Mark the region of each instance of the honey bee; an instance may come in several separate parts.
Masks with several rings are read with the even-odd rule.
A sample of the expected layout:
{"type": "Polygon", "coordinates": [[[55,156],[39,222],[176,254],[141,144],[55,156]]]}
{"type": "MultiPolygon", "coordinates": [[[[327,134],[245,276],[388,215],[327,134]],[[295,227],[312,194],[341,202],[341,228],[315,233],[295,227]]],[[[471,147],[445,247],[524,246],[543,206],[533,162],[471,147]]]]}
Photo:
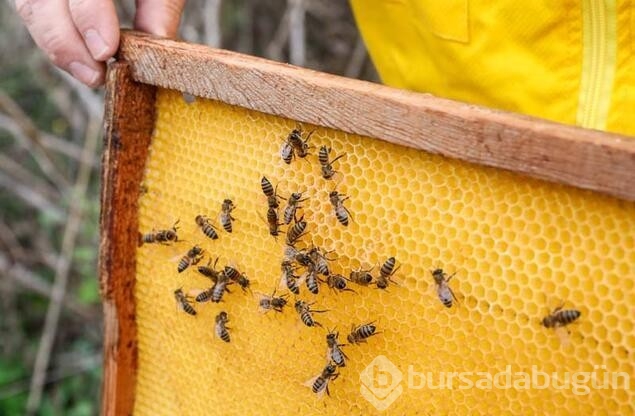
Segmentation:
{"type": "Polygon", "coordinates": [[[182,288],[174,290],[174,294],[177,304],[177,306],[185,312],[193,316],[197,314],[196,310],[192,306],[186,296],[183,292],[182,288]]]}
{"type": "Polygon", "coordinates": [[[327,354],[327,360],[334,362],[337,366],[341,367],[345,367],[346,363],[345,360],[349,358],[346,355],[340,347],[345,344],[338,344],[338,339],[339,333],[333,330],[328,333],[326,337],[327,347],[328,347],[327,354]]]}
{"type": "Polygon", "coordinates": [[[349,197],[339,193],[335,190],[330,192],[329,199],[334,209],[335,215],[337,219],[342,225],[347,226],[349,223],[349,217],[351,216],[349,210],[344,206],[343,202],[350,198],[349,197]]]}
{"type": "Polygon", "coordinates": [[[382,289],[387,289],[390,282],[395,283],[391,278],[397,271],[401,267],[399,266],[395,267],[396,261],[395,257],[389,257],[385,262],[380,269],[380,274],[377,279],[376,284],[377,288],[382,289]]]}
{"type": "Polygon", "coordinates": [[[307,222],[301,218],[298,222],[297,220],[294,225],[288,229],[286,237],[286,243],[290,246],[294,246],[298,239],[302,237],[307,226],[307,222]]]}
{"type": "Polygon", "coordinates": [[[282,312],[284,307],[288,302],[288,293],[278,297],[275,296],[276,291],[275,288],[271,295],[266,295],[261,293],[257,293],[259,309],[261,313],[267,313],[269,310],[273,310],[277,312],[282,312]]]}
{"type": "Polygon", "coordinates": [[[372,282],[373,278],[371,274],[372,268],[366,270],[360,269],[351,271],[349,276],[351,281],[359,285],[364,286],[368,286],[372,282]]]}
{"type": "Polygon", "coordinates": [[[280,286],[286,287],[289,291],[297,295],[299,294],[299,287],[297,281],[297,277],[294,273],[294,269],[291,261],[287,260],[283,260],[281,264],[282,275],[281,278],[280,286]]]}
{"type": "Polygon", "coordinates": [[[214,263],[214,267],[210,267],[211,261],[211,257],[209,260],[206,266],[199,266],[197,269],[199,273],[206,277],[210,278],[213,282],[213,283],[217,283],[220,272],[216,270],[216,266],[218,261],[218,257],[217,257],[214,263]]]}
{"type": "Polygon", "coordinates": [[[308,268],[309,267],[315,266],[315,264],[311,258],[311,257],[306,249],[299,250],[294,247],[290,245],[286,245],[284,251],[284,256],[285,260],[294,261],[303,266],[308,268]]]}
{"type": "Polygon", "coordinates": [[[246,291],[250,286],[250,281],[247,277],[245,273],[241,273],[235,268],[231,266],[225,266],[224,273],[227,277],[227,278],[236,283],[240,286],[243,291],[246,291]]]}
{"type": "Polygon", "coordinates": [[[456,297],[454,293],[448,284],[453,277],[457,273],[455,273],[448,277],[446,273],[442,269],[438,268],[431,271],[434,280],[437,287],[437,294],[439,299],[445,307],[450,308],[453,304],[453,300],[458,303],[458,299],[456,297]]]}
{"type": "Polygon", "coordinates": [[[231,293],[228,288],[228,286],[231,282],[227,276],[223,273],[219,272],[215,272],[217,277],[211,279],[215,282],[209,289],[199,292],[196,297],[196,301],[200,303],[210,300],[215,303],[219,303],[222,299],[225,292],[231,293]]]}
{"type": "Polygon", "coordinates": [[[234,202],[230,199],[225,199],[222,204],[221,208],[221,212],[219,216],[219,220],[223,227],[228,233],[232,233],[232,221],[235,221],[235,218],[230,214],[235,208],[234,202]]]}
{"type": "Polygon", "coordinates": [[[309,250],[308,254],[311,259],[315,265],[316,271],[324,276],[329,276],[330,272],[328,261],[329,260],[327,256],[329,252],[325,252],[318,247],[313,247],[309,250]]]}
{"type": "Polygon", "coordinates": [[[311,327],[316,326],[323,327],[319,322],[315,321],[312,314],[315,313],[320,313],[327,312],[327,310],[312,310],[310,307],[316,302],[310,303],[310,304],[301,300],[297,300],[295,304],[295,309],[299,316],[301,320],[306,326],[311,327]]]}
{"type": "Polygon", "coordinates": [[[177,267],[178,273],[182,273],[185,270],[191,265],[196,265],[202,259],[203,255],[202,256],[203,250],[198,246],[196,245],[190,249],[180,260],[177,267]]]}
{"type": "Polygon", "coordinates": [[[376,327],[374,321],[369,323],[356,326],[352,324],[350,333],[347,337],[348,342],[352,344],[357,344],[365,341],[370,337],[377,334],[376,332],[376,327]]]}
{"type": "Polygon", "coordinates": [[[546,328],[555,328],[567,326],[577,320],[581,316],[581,312],[579,310],[571,309],[566,310],[562,308],[565,306],[562,304],[555,309],[552,313],[545,317],[542,321],[542,325],[546,328]]]}
{"type": "Polygon", "coordinates": [[[230,292],[227,287],[231,282],[229,278],[226,273],[219,273],[217,281],[212,288],[211,293],[211,301],[218,304],[221,300],[225,292],[231,293],[230,292]]]}
{"type": "Polygon", "coordinates": [[[295,261],[295,257],[299,251],[298,249],[297,249],[293,246],[285,245],[283,251],[283,261],[287,261],[291,262],[295,261]]]}
{"type": "Polygon", "coordinates": [[[206,236],[213,240],[218,239],[218,234],[214,225],[212,225],[210,220],[206,217],[202,215],[197,215],[195,219],[196,224],[198,225],[206,236]]]}
{"type": "Polygon", "coordinates": [[[287,201],[287,205],[284,211],[283,218],[285,224],[289,224],[296,217],[296,213],[299,208],[301,208],[300,203],[305,201],[309,198],[302,199],[302,193],[295,192],[290,195],[287,201]]]}
{"type": "Polygon", "coordinates": [[[314,294],[319,294],[319,280],[317,274],[317,272],[314,267],[310,266],[305,274],[303,278],[309,291],[314,294]]]}
{"type": "Polygon", "coordinates": [[[303,131],[301,126],[299,124],[288,136],[286,142],[293,147],[293,151],[294,150],[298,157],[302,158],[306,157],[309,153],[310,146],[308,144],[309,139],[316,130],[311,131],[303,141],[302,137],[303,131]]]}
{"type": "Polygon", "coordinates": [[[329,155],[331,151],[331,147],[327,148],[326,146],[321,146],[319,152],[318,157],[319,163],[320,161],[322,177],[327,180],[332,178],[336,172],[333,167],[333,163],[345,155],[345,153],[343,153],[334,158],[333,160],[329,161],[329,155]]]}
{"type": "Polygon", "coordinates": [[[322,398],[325,391],[330,397],[329,387],[328,386],[329,382],[336,379],[339,375],[336,371],[336,366],[331,363],[328,363],[319,375],[315,376],[303,384],[308,387],[311,387],[313,393],[316,393],[318,398],[322,398]]]}
{"type": "Polygon", "coordinates": [[[275,237],[279,235],[280,231],[280,227],[282,224],[278,222],[278,215],[275,209],[271,207],[270,207],[267,212],[267,221],[269,228],[269,234],[275,237]]]}
{"type": "Polygon", "coordinates": [[[179,220],[178,219],[170,229],[158,230],[153,230],[152,232],[144,234],[139,233],[138,246],[149,243],[169,244],[173,242],[178,242],[178,237],[177,232],[179,220]]]}
{"type": "Polygon", "coordinates": [[[196,294],[195,298],[196,302],[201,303],[206,302],[210,300],[214,292],[216,285],[217,284],[214,284],[206,290],[196,290],[194,291],[196,294]]]}
{"type": "Polygon", "coordinates": [[[339,274],[329,274],[326,279],[327,285],[332,289],[336,289],[340,291],[348,291],[355,292],[354,290],[347,287],[347,279],[343,276],[339,274]]]}
{"type": "Polygon", "coordinates": [[[285,141],[282,146],[280,151],[280,155],[283,160],[286,164],[290,164],[294,156],[294,150],[292,145],[287,141],[285,141]]]}
{"type": "Polygon", "coordinates": [[[264,176],[261,179],[261,188],[263,192],[267,198],[268,202],[268,207],[271,208],[276,209],[279,207],[279,203],[278,198],[282,198],[277,195],[277,184],[275,189],[269,180],[264,176]]]}
{"type": "Polygon", "coordinates": [[[295,261],[302,266],[309,268],[309,267],[313,267],[316,265],[315,264],[306,250],[299,250],[295,256],[295,261]]]}
{"type": "Polygon", "coordinates": [[[230,341],[229,329],[232,329],[228,327],[227,328],[226,324],[229,320],[228,315],[225,311],[221,311],[215,318],[215,332],[216,336],[225,342],[229,343],[230,341]]]}

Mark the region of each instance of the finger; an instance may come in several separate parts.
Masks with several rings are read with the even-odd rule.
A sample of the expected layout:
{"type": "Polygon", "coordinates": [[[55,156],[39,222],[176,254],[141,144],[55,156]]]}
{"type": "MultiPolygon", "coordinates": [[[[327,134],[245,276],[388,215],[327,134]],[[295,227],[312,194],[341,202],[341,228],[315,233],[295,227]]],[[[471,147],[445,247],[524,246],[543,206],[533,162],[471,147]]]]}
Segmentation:
{"type": "Polygon", "coordinates": [[[179,26],[180,18],[186,0],[137,0],[137,10],[134,24],[135,28],[142,31],[160,36],[169,37],[175,37],[179,26]]]}
{"type": "Polygon", "coordinates": [[[114,55],[117,49],[119,42],[119,23],[114,5],[111,0],[68,0],[69,8],[71,17],[78,31],[81,35],[93,58],[98,61],[106,61],[114,55]]]}
{"type": "Polygon", "coordinates": [[[54,64],[70,73],[76,78],[88,86],[95,87],[103,83],[105,71],[105,65],[94,60],[88,50],[82,38],[76,29],[70,15],[67,0],[16,0],[17,11],[24,21],[35,42],[48,56],[54,64]]]}

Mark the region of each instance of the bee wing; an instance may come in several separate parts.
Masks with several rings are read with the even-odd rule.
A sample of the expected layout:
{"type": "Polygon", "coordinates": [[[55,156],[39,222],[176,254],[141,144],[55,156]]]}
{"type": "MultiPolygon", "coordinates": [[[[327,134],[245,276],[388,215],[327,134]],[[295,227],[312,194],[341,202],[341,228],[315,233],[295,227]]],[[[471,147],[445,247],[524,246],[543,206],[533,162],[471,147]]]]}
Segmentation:
{"type": "Polygon", "coordinates": [[[458,300],[455,296],[452,290],[449,286],[443,285],[438,285],[433,283],[432,286],[437,302],[440,302],[444,304],[453,300],[455,300],[456,306],[458,306],[458,300]]]}
{"type": "Polygon", "coordinates": [[[271,295],[265,294],[261,292],[254,292],[254,297],[259,301],[263,299],[271,299],[271,295]]]}
{"type": "Polygon", "coordinates": [[[333,361],[331,357],[333,350],[333,348],[331,347],[327,347],[326,357],[326,361],[329,362],[333,361]]]}
{"type": "Polygon", "coordinates": [[[266,308],[261,305],[259,305],[258,308],[259,313],[264,314],[268,313],[271,309],[266,308]]]}
{"type": "Polygon", "coordinates": [[[438,285],[437,285],[433,282],[431,282],[428,287],[427,292],[428,290],[431,299],[430,302],[436,305],[440,302],[439,291],[438,285]]]}
{"type": "Polygon", "coordinates": [[[285,140],[284,142],[283,140],[280,150],[280,154],[282,155],[291,151],[293,151],[293,147],[285,140]]]}
{"type": "MultiPolygon", "coordinates": [[[[331,347],[327,347],[327,351],[326,358],[327,362],[336,362],[332,357],[332,356],[334,352],[335,348],[331,347]]],[[[341,347],[341,346],[345,346],[347,344],[338,344],[337,348],[342,355],[344,359],[348,359],[348,357],[341,347]]]]}
{"type": "MultiPolygon", "coordinates": [[[[398,265],[396,269],[393,272],[387,279],[389,282],[397,286],[401,286],[402,284],[395,280],[393,278],[397,271],[401,266],[402,265],[398,265]]],[[[455,299],[456,301],[456,298],[455,299]]]]}
{"type": "Polygon", "coordinates": [[[309,272],[306,272],[299,276],[297,283],[298,281],[298,285],[303,285],[306,280],[309,274],[309,272]]]}
{"type": "Polygon", "coordinates": [[[440,285],[436,285],[436,294],[439,300],[443,302],[445,302],[451,300],[451,296],[444,286],[440,285]]]}
{"type": "Polygon", "coordinates": [[[265,308],[261,305],[261,301],[265,299],[271,299],[271,296],[260,292],[254,292],[254,297],[257,299],[258,303],[258,309],[261,314],[264,314],[266,313],[271,309],[265,308]]]}
{"type": "Polygon", "coordinates": [[[288,245],[287,244],[284,248],[283,252],[283,256],[285,260],[293,261],[295,257],[298,252],[299,251],[292,246],[288,245]]]}
{"type": "Polygon", "coordinates": [[[186,297],[191,298],[195,298],[200,294],[208,290],[206,289],[195,288],[188,290],[186,294],[186,297]]]}
{"type": "Polygon", "coordinates": [[[230,259],[227,265],[228,266],[233,268],[241,272],[242,272],[242,270],[240,266],[235,259],[230,259]]]}
{"type": "Polygon", "coordinates": [[[320,377],[321,373],[320,373],[302,383],[305,386],[312,388],[313,385],[316,380],[320,377]]]}
{"type": "Polygon", "coordinates": [[[286,273],[283,271],[281,274],[279,286],[280,289],[287,289],[286,278],[286,273]]]}
{"type": "MultiPolygon", "coordinates": [[[[340,347],[340,349],[339,347],[341,353],[347,361],[349,358],[346,353],[345,353],[341,347],[342,347],[347,345],[345,344],[338,344],[340,347]]],[[[382,332],[377,332],[373,334],[373,335],[381,333],[382,332]]]]}
{"type": "Polygon", "coordinates": [[[215,323],[214,328],[214,337],[217,338],[221,338],[220,333],[221,335],[222,329],[220,321],[219,323],[215,323]]]}
{"type": "Polygon", "coordinates": [[[175,263],[179,262],[185,255],[185,253],[180,253],[175,255],[169,259],[170,262],[175,263]]]}
{"type": "Polygon", "coordinates": [[[264,223],[268,225],[268,221],[259,213],[257,213],[259,217],[264,223]]]}
{"type": "Polygon", "coordinates": [[[325,393],[326,392],[327,392],[329,381],[330,383],[330,379],[327,379],[322,387],[322,389],[316,393],[316,397],[319,399],[322,399],[325,393]]]}
{"type": "Polygon", "coordinates": [[[554,329],[557,336],[562,346],[568,346],[570,343],[570,331],[564,326],[559,326],[554,329]]]}

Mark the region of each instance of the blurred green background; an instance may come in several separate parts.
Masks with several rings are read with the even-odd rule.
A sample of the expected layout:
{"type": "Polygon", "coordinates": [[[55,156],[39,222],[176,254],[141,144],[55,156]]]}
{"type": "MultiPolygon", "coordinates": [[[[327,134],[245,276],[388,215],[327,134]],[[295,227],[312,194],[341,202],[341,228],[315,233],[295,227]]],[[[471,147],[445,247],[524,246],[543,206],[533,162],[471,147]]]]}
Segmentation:
{"type": "MultiPolygon", "coordinates": [[[[0,188],[0,415],[21,415],[25,414],[78,416],[98,414],[102,373],[102,314],[96,270],[99,239],[99,168],[102,140],[103,90],[90,90],[50,64],[34,44],[16,14],[13,0],[0,2],[0,188]]],[[[348,2],[344,0],[235,0],[188,1],[178,34],[185,40],[238,51],[341,75],[374,81],[378,80],[355,25],[348,2]]],[[[130,28],[134,10],[134,0],[117,2],[122,26],[130,28]]]]}

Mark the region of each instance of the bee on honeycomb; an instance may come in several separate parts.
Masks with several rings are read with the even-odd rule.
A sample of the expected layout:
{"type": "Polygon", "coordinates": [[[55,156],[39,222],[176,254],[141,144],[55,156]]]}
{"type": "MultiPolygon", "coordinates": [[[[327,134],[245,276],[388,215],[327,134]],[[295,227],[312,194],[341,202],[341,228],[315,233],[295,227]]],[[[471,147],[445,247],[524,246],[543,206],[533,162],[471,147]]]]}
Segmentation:
{"type": "Polygon", "coordinates": [[[168,244],[172,242],[178,242],[178,237],[177,232],[179,220],[178,219],[170,229],[157,230],[153,230],[152,232],[144,234],[139,233],[138,246],[145,244],[153,243],[168,244]]]}

